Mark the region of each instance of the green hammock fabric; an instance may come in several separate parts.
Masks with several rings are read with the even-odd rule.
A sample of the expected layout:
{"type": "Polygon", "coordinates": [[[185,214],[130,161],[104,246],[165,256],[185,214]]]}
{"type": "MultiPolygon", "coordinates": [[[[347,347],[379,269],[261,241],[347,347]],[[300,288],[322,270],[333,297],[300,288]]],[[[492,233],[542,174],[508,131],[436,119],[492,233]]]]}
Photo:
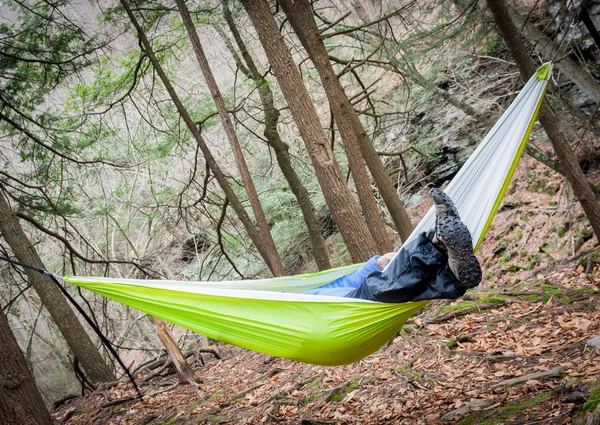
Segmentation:
{"type": "MultiPolygon", "coordinates": [[[[215,339],[260,352],[313,364],[326,365],[341,365],[358,361],[378,349],[397,333],[406,321],[429,301],[389,304],[340,297],[307,295],[300,292],[325,284],[356,269],[360,264],[318,273],[259,280],[216,282],[191,282],[67,276],[63,280],[154,316],[215,339]]],[[[477,148],[446,189],[454,201],[477,246],[481,243],[501,202],[533,126],[551,73],[551,63],[543,65],[524,87],[518,96],[477,148]]],[[[416,227],[411,237],[434,227],[434,213],[432,208],[416,227]]]]}

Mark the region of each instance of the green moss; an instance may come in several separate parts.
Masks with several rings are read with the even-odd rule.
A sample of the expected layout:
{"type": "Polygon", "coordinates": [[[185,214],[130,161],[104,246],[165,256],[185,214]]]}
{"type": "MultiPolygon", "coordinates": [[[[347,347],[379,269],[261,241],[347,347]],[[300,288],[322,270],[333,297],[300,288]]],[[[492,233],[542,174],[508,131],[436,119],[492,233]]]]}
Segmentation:
{"type": "Polygon", "coordinates": [[[301,400],[301,404],[308,404],[317,399],[325,395],[325,391],[319,391],[314,393],[313,393],[306,396],[301,400]]]}
{"type": "Polygon", "coordinates": [[[507,269],[508,272],[514,273],[520,271],[522,267],[518,265],[512,264],[514,265],[510,265],[507,269]]]}
{"type": "Polygon", "coordinates": [[[410,367],[406,366],[397,366],[399,367],[395,367],[394,370],[396,373],[404,375],[409,373],[413,370],[410,367]]]}
{"type": "Polygon", "coordinates": [[[510,261],[512,258],[514,254],[515,253],[509,253],[503,257],[501,261],[502,263],[506,263],[510,261]]]}
{"type": "Polygon", "coordinates": [[[441,311],[441,313],[449,312],[450,311],[458,311],[462,310],[466,308],[472,307],[476,305],[475,302],[469,301],[463,301],[455,305],[449,305],[444,307],[441,311]]]}
{"type": "Polygon", "coordinates": [[[217,391],[210,396],[209,399],[212,400],[216,398],[217,398],[225,393],[225,390],[220,390],[218,391],[217,391]]]}
{"type": "Polygon", "coordinates": [[[406,324],[402,327],[401,332],[404,334],[408,335],[413,333],[417,331],[418,329],[416,325],[412,324],[406,324]]]}
{"type": "Polygon", "coordinates": [[[352,382],[347,386],[346,391],[347,395],[348,394],[355,390],[359,388],[359,385],[353,382],[352,382]]]}
{"type": "Polygon", "coordinates": [[[463,419],[456,424],[458,425],[472,425],[476,424],[481,425],[489,425],[503,423],[509,418],[527,410],[531,409],[547,400],[552,395],[549,393],[542,393],[529,400],[526,400],[521,402],[509,403],[491,412],[485,413],[484,412],[476,413],[463,419]]]}
{"type": "Polygon", "coordinates": [[[482,413],[477,413],[472,415],[471,415],[464,418],[455,424],[458,425],[471,425],[475,424],[477,420],[481,419],[485,415],[482,413]]]}
{"type": "Polygon", "coordinates": [[[491,298],[487,298],[480,300],[484,303],[489,304],[504,304],[504,302],[502,299],[493,297],[489,297],[491,298]]]}
{"type": "MultiPolygon", "coordinates": [[[[556,286],[544,284],[542,286],[542,290],[549,293],[556,298],[562,302],[568,304],[584,299],[588,296],[594,294],[595,290],[592,288],[568,289],[563,289],[556,286]]],[[[544,298],[548,298],[547,296],[544,298]]]]}
{"type": "Polygon", "coordinates": [[[322,378],[320,377],[316,377],[315,379],[305,385],[306,388],[317,388],[321,385],[322,381],[322,378]]]}
{"type": "Polygon", "coordinates": [[[504,412],[498,419],[506,419],[514,414],[534,407],[543,402],[550,397],[550,393],[541,393],[543,394],[536,395],[533,399],[520,402],[509,403],[500,409],[504,412]]]}
{"type": "Polygon", "coordinates": [[[596,387],[592,392],[589,397],[587,402],[584,404],[583,409],[585,411],[591,412],[595,410],[599,403],[600,399],[600,382],[596,380],[596,387]]]}
{"type": "Polygon", "coordinates": [[[203,404],[203,400],[199,400],[191,404],[187,409],[187,411],[192,411],[196,409],[202,405],[203,404]]]}
{"type": "Polygon", "coordinates": [[[542,290],[548,292],[549,292],[554,295],[558,295],[562,292],[561,289],[555,286],[551,285],[543,284],[542,286],[542,290]]]}
{"type": "Polygon", "coordinates": [[[346,395],[359,388],[359,387],[352,379],[350,382],[342,392],[337,393],[333,395],[330,399],[331,402],[338,402],[342,401],[345,397],[346,395]]]}
{"type": "Polygon", "coordinates": [[[451,350],[455,350],[457,347],[458,349],[458,341],[456,338],[452,338],[446,345],[451,350]]]}
{"type": "Polygon", "coordinates": [[[527,295],[519,296],[519,298],[525,301],[534,302],[538,302],[540,298],[541,297],[535,294],[534,294],[532,295],[527,295]]]}
{"type": "Polygon", "coordinates": [[[345,396],[346,395],[340,394],[336,394],[332,396],[330,400],[332,402],[339,402],[343,400],[345,396]]]}

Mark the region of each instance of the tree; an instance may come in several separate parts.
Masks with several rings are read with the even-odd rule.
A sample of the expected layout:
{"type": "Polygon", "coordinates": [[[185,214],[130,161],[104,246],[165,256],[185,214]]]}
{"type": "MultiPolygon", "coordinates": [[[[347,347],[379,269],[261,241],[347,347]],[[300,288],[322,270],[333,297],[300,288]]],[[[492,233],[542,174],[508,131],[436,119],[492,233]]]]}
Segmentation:
{"type": "MultiPolygon", "coordinates": [[[[580,166],[574,153],[565,137],[561,132],[558,122],[558,118],[548,103],[544,101],[540,110],[539,119],[551,142],[566,177],[585,212],[597,238],[600,240],[600,202],[596,197],[587,179],[580,166]]],[[[526,80],[536,72],[536,66],[527,52],[503,0],[490,0],[488,4],[499,34],[517,64],[522,78],[526,80]]]]}
{"type": "Polygon", "coordinates": [[[263,0],[243,0],[242,3],[252,21],[283,94],[290,108],[293,117],[310,156],[317,177],[332,215],[348,248],[353,261],[364,261],[379,251],[361,215],[360,209],[353,197],[345,181],[338,163],[331,149],[302,79],[280,32],[268,4],[263,0]]]}
{"type": "MultiPolygon", "coordinates": [[[[597,103],[600,103],[600,86],[594,78],[577,64],[574,60],[567,56],[556,63],[556,67],[569,79],[578,86],[580,90],[586,94],[590,99],[597,103]]],[[[537,29],[533,23],[527,21],[526,18],[513,9],[509,10],[510,16],[514,22],[520,27],[524,37],[534,44],[534,50],[546,58],[551,58],[555,52],[559,49],[559,45],[548,37],[541,31],[537,29]]]]}
{"type": "Polygon", "coordinates": [[[271,235],[267,220],[259,200],[253,181],[251,177],[234,128],[224,101],[215,79],[201,44],[188,9],[184,0],[175,0],[203,75],[216,106],[228,139],[230,143],[237,166],[242,178],[257,224],[271,268],[275,276],[284,276],[284,268],[271,235]]]}
{"type": "MultiPolygon", "coordinates": [[[[50,278],[32,270],[25,270],[29,281],[32,285],[77,359],[87,374],[88,379],[94,384],[104,382],[114,381],[116,379],[112,370],[104,360],[58,288],[50,278]]],[[[0,187],[0,231],[13,252],[18,261],[42,269],[46,269],[35,249],[25,234],[15,214],[10,207],[2,187],[0,187]]]]}
{"type": "Polygon", "coordinates": [[[391,217],[402,240],[406,239],[412,231],[413,227],[409,217],[400,200],[385,169],[358,116],[346,94],[332,67],[328,54],[313,16],[309,0],[282,0],[280,3],[302,44],[309,54],[319,74],[346,149],[353,177],[369,229],[381,249],[392,251],[393,247],[385,229],[373,197],[370,183],[363,159],[367,164],[383,199],[387,206],[391,217]]]}
{"type": "Polygon", "coordinates": [[[231,14],[227,0],[222,1],[224,18],[239,50],[243,63],[235,50],[224,33],[220,32],[232,54],[240,70],[245,74],[247,78],[254,81],[260,98],[264,115],[264,129],[263,134],[269,145],[275,152],[277,162],[292,192],[296,198],[308,230],[313,256],[319,270],[326,270],[331,268],[331,264],[315,209],[310,199],[308,191],[298,176],[291,162],[288,145],[282,139],[278,129],[280,113],[274,105],[273,92],[269,83],[260,73],[241,36],[231,14]]]}
{"type": "Polygon", "coordinates": [[[136,31],[145,54],[146,54],[168,93],[179,114],[198,145],[204,156],[206,163],[214,175],[219,185],[241,222],[252,241],[273,274],[277,271],[269,261],[269,256],[265,247],[261,236],[254,225],[239,199],[230,186],[225,175],[218,165],[218,164],[204,140],[200,131],[179,97],[154,52],[151,44],[143,29],[135,17],[126,0],[119,0],[136,31]]]}
{"type": "Polygon", "coordinates": [[[53,423],[48,411],[36,386],[33,377],[28,368],[25,359],[11,330],[6,315],[0,305],[0,349],[0,423],[7,425],[49,425],[53,423]]]}

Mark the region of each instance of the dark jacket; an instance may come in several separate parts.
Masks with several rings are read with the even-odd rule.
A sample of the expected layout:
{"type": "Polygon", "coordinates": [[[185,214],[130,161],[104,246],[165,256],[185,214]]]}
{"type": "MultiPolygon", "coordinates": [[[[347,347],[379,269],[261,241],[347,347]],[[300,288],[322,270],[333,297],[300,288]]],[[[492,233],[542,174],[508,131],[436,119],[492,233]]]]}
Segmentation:
{"type": "Polygon", "coordinates": [[[371,272],[358,288],[354,289],[344,296],[388,303],[396,303],[434,299],[452,299],[460,297],[465,293],[465,289],[460,288],[459,283],[449,268],[447,256],[437,251],[426,233],[421,233],[415,239],[408,243],[390,263],[384,271],[376,270],[371,272]]]}

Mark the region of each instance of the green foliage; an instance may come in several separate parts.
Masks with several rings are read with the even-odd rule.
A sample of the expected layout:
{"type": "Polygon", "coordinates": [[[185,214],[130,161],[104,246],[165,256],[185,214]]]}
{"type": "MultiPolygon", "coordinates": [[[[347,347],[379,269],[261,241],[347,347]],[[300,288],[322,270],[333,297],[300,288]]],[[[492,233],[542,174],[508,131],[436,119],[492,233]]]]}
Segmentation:
{"type": "Polygon", "coordinates": [[[588,401],[584,404],[583,409],[584,411],[591,412],[595,410],[600,402],[600,382],[596,381],[596,387],[593,389],[588,398],[588,401]]]}

